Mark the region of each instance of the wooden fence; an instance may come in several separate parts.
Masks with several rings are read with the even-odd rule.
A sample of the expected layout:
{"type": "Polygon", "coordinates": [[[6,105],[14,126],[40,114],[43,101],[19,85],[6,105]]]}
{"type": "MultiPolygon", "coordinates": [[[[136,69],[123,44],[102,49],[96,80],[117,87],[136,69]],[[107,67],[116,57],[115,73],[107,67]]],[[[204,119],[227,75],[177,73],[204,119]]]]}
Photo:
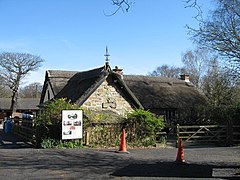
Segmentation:
{"type": "MultiPolygon", "coordinates": [[[[182,126],[178,125],[173,129],[176,129],[177,140],[180,137],[183,141],[184,145],[195,145],[214,144],[223,146],[238,145],[240,144],[240,125],[232,125],[208,125],[182,126]]],[[[121,130],[124,124],[96,123],[84,128],[83,137],[82,142],[87,145],[92,146],[101,146],[103,147],[118,146],[121,136],[121,130]]],[[[45,133],[43,127],[35,126],[34,120],[20,119],[15,119],[14,121],[13,132],[17,135],[24,139],[25,141],[30,142],[35,146],[39,141],[39,139],[48,137],[52,138],[61,139],[61,126],[54,126],[48,127],[48,131],[52,131],[50,135],[45,133]]],[[[142,135],[136,132],[137,127],[134,126],[130,128],[126,128],[127,138],[127,142],[129,143],[133,142],[142,135]]],[[[160,131],[160,136],[161,136],[166,134],[160,131]]],[[[156,139],[159,135],[159,133],[156,133],[156,139]]]]}
{"type": "Polygon", "coordinates": [[[192,126],[194,125],[188,126],[183,126],[177,125],[176,129],[177,133],[177,139],[181,138],[184,144],[187,145],[196,145],[213,144],[220,145],[222,146],[239,144],[240,142],[240,126],[234,125],[229,125],[198,125],[192,126]]]}
{"type": "Polygon", "coordinates": [[[121,135],[121,130],[123,126],[122,124],[103,123],[93,123],[93,124],[85,129],[83,136],[84,136],[83,141],[84,144],[90,146],[95,146],[110,147],[117,146],[119,143],[121,135]]]}
{"type": "Polygon", "coordinates": [[[30,119],[23,119],[15,118],[14,120],[13,129],[13,133],[20,137],[27,142],[32,143],[34,146],[36,143],[36,130],[34,120],[30,119]]]}
{"type": "Polygon", "coordinates": [[[149,145],[156,140],[161,141],[162,134],[166,135],[163,132],[155,134],[148,134],[148,132],[144,132],[142,128],[136,123],[128,124],[128,125],[120,123],[115,124],[111,123],[92,123],[89,127],[85,129],[83,142],[87,145],[92,146],[113,147],[119,146],[121,138],[122,128],[125,127],[126,136],[126,140],[128,145],[133,147],[140,146],[145,146],[149,145]]]}
{"type": "MultiPolygon", "coordinates": [[[[101,146],[105,147],[114,146],[118,145],[120,140],[122,124],[100,123],[94,123],[88,127],[84,129],[82,143],[91,146],[101,146]]],[[[35,146],[39,146],[39,141],[44,138],[61,139],[61,126],[57,125],[56,126],[52,125],[49,125],[46,131],[46,127],[40,126],[36,126],[34,120],[28,119],[14,119],[13,132],[15,134],[20,137],[27,142],[28,142],[35,146]]]]}
{"type": "MultiPolygon", "coordinates": [[[[114,147],[119,146],[123,125],[122,123],[91,123],[88,127],[84,127],[83,134],[82,143],[88,146],[95,147],[114,147]]],[[[57,139],[60,140],[61,138],[61,126],[59,125],[54,126],[50,124],[48,127],[40,126],[36,126],[33,120],[27,120],[17,119],[14,121],[13,132],[17,135],[24,139],[25,141],[30,142],[35,146],[39,147],[41,140],[45,138],[57,139]]],[[[138,140],[141,139],[146,140],[146,137],[143,131],[135,124],[132,126],[126,126],[126,136],[127,142],[133,146],[137,146],[138,140]]]]}

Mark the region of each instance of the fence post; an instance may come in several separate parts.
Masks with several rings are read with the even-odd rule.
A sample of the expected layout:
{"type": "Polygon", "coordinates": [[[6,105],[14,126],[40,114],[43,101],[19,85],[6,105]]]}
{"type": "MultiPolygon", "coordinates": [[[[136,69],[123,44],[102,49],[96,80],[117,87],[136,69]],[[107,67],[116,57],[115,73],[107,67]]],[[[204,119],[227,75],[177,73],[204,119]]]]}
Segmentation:
{"type": "Polygon", "coordinates": [[[232,146],[233,144],[233,125],[231,120],[227,121],[227,139],[225,140],[227,140],[226,144],[228,145],[226,146],[232,146]]]}
{"type": "Polygon", "coordinates": [[[178,141],[180,137],[180,135],[179,124],[177,124],[176,129],[176,133],[177,137],[176,142],[176,147],[178,147],[178,143],[180,143],[178,141]]]}
{"type": "Polygon", "coordinates": [[[85,145],[88,146],[89,145],[89,141],[90,137],[89,136],[89,132],[87,130],[85,133],[85,145]]]}

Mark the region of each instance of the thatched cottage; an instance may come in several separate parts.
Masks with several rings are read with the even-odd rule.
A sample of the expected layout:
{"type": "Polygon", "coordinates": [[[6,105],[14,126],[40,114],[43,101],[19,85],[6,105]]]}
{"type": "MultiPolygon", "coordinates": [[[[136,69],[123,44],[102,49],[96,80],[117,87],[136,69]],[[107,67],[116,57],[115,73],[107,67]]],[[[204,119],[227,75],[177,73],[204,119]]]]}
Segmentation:
{"type": "Polygon", "coordinates": [[[46,71],[45,79],[42,93],[40,101],[40,105],[54,98],[67,98],[81,106],[96,111],[110,111],[119,114],[123,114],[137,108],[143,108],[152,112],[158,115],[163,115],[169,123],[181,111],[185,109],[205,102],[204,98],[189,81],[188,76],[184,76],[180,79],[132,75],[123,75],[122,70],[117,67],[113,70],[106,62],[106,65],[92,70],[81,72],[72,71],[50,70],[46,71]]]}

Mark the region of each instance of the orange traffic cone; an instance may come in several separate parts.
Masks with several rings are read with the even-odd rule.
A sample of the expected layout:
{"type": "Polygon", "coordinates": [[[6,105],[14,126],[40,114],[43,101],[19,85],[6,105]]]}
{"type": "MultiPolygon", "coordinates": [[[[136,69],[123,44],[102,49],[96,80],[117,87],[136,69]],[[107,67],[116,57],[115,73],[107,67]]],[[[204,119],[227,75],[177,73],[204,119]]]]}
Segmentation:
{"type": "Polygon", "coordinates": [[[119,149],[120,150],[115,152],[122,153],[129,153],[127,150],[126,145],[126,141],[125,130],[126,129],[122,128],[121,143],[119,149]]]}
{"type": "Polygon", "coordinates": [[[182,139],[180,138],[179,137],[178,144],[178,148],[177,157],[175,162],[184,163],[185,163],[184,156],[184,152],[182,143],[182,139]]]}

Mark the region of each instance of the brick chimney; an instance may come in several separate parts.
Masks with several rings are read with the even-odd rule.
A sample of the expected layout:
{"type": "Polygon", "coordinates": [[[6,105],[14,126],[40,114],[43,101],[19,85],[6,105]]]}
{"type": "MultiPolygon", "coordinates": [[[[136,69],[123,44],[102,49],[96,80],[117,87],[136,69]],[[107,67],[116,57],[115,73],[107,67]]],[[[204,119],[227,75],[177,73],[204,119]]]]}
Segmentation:
{"type": "Polygon", "coordinates": [[[190,78],[189,75],[185,74],[181,75],[180,76],[180,80],[184,80],[186,82],[190,82],[190,78]]]}

